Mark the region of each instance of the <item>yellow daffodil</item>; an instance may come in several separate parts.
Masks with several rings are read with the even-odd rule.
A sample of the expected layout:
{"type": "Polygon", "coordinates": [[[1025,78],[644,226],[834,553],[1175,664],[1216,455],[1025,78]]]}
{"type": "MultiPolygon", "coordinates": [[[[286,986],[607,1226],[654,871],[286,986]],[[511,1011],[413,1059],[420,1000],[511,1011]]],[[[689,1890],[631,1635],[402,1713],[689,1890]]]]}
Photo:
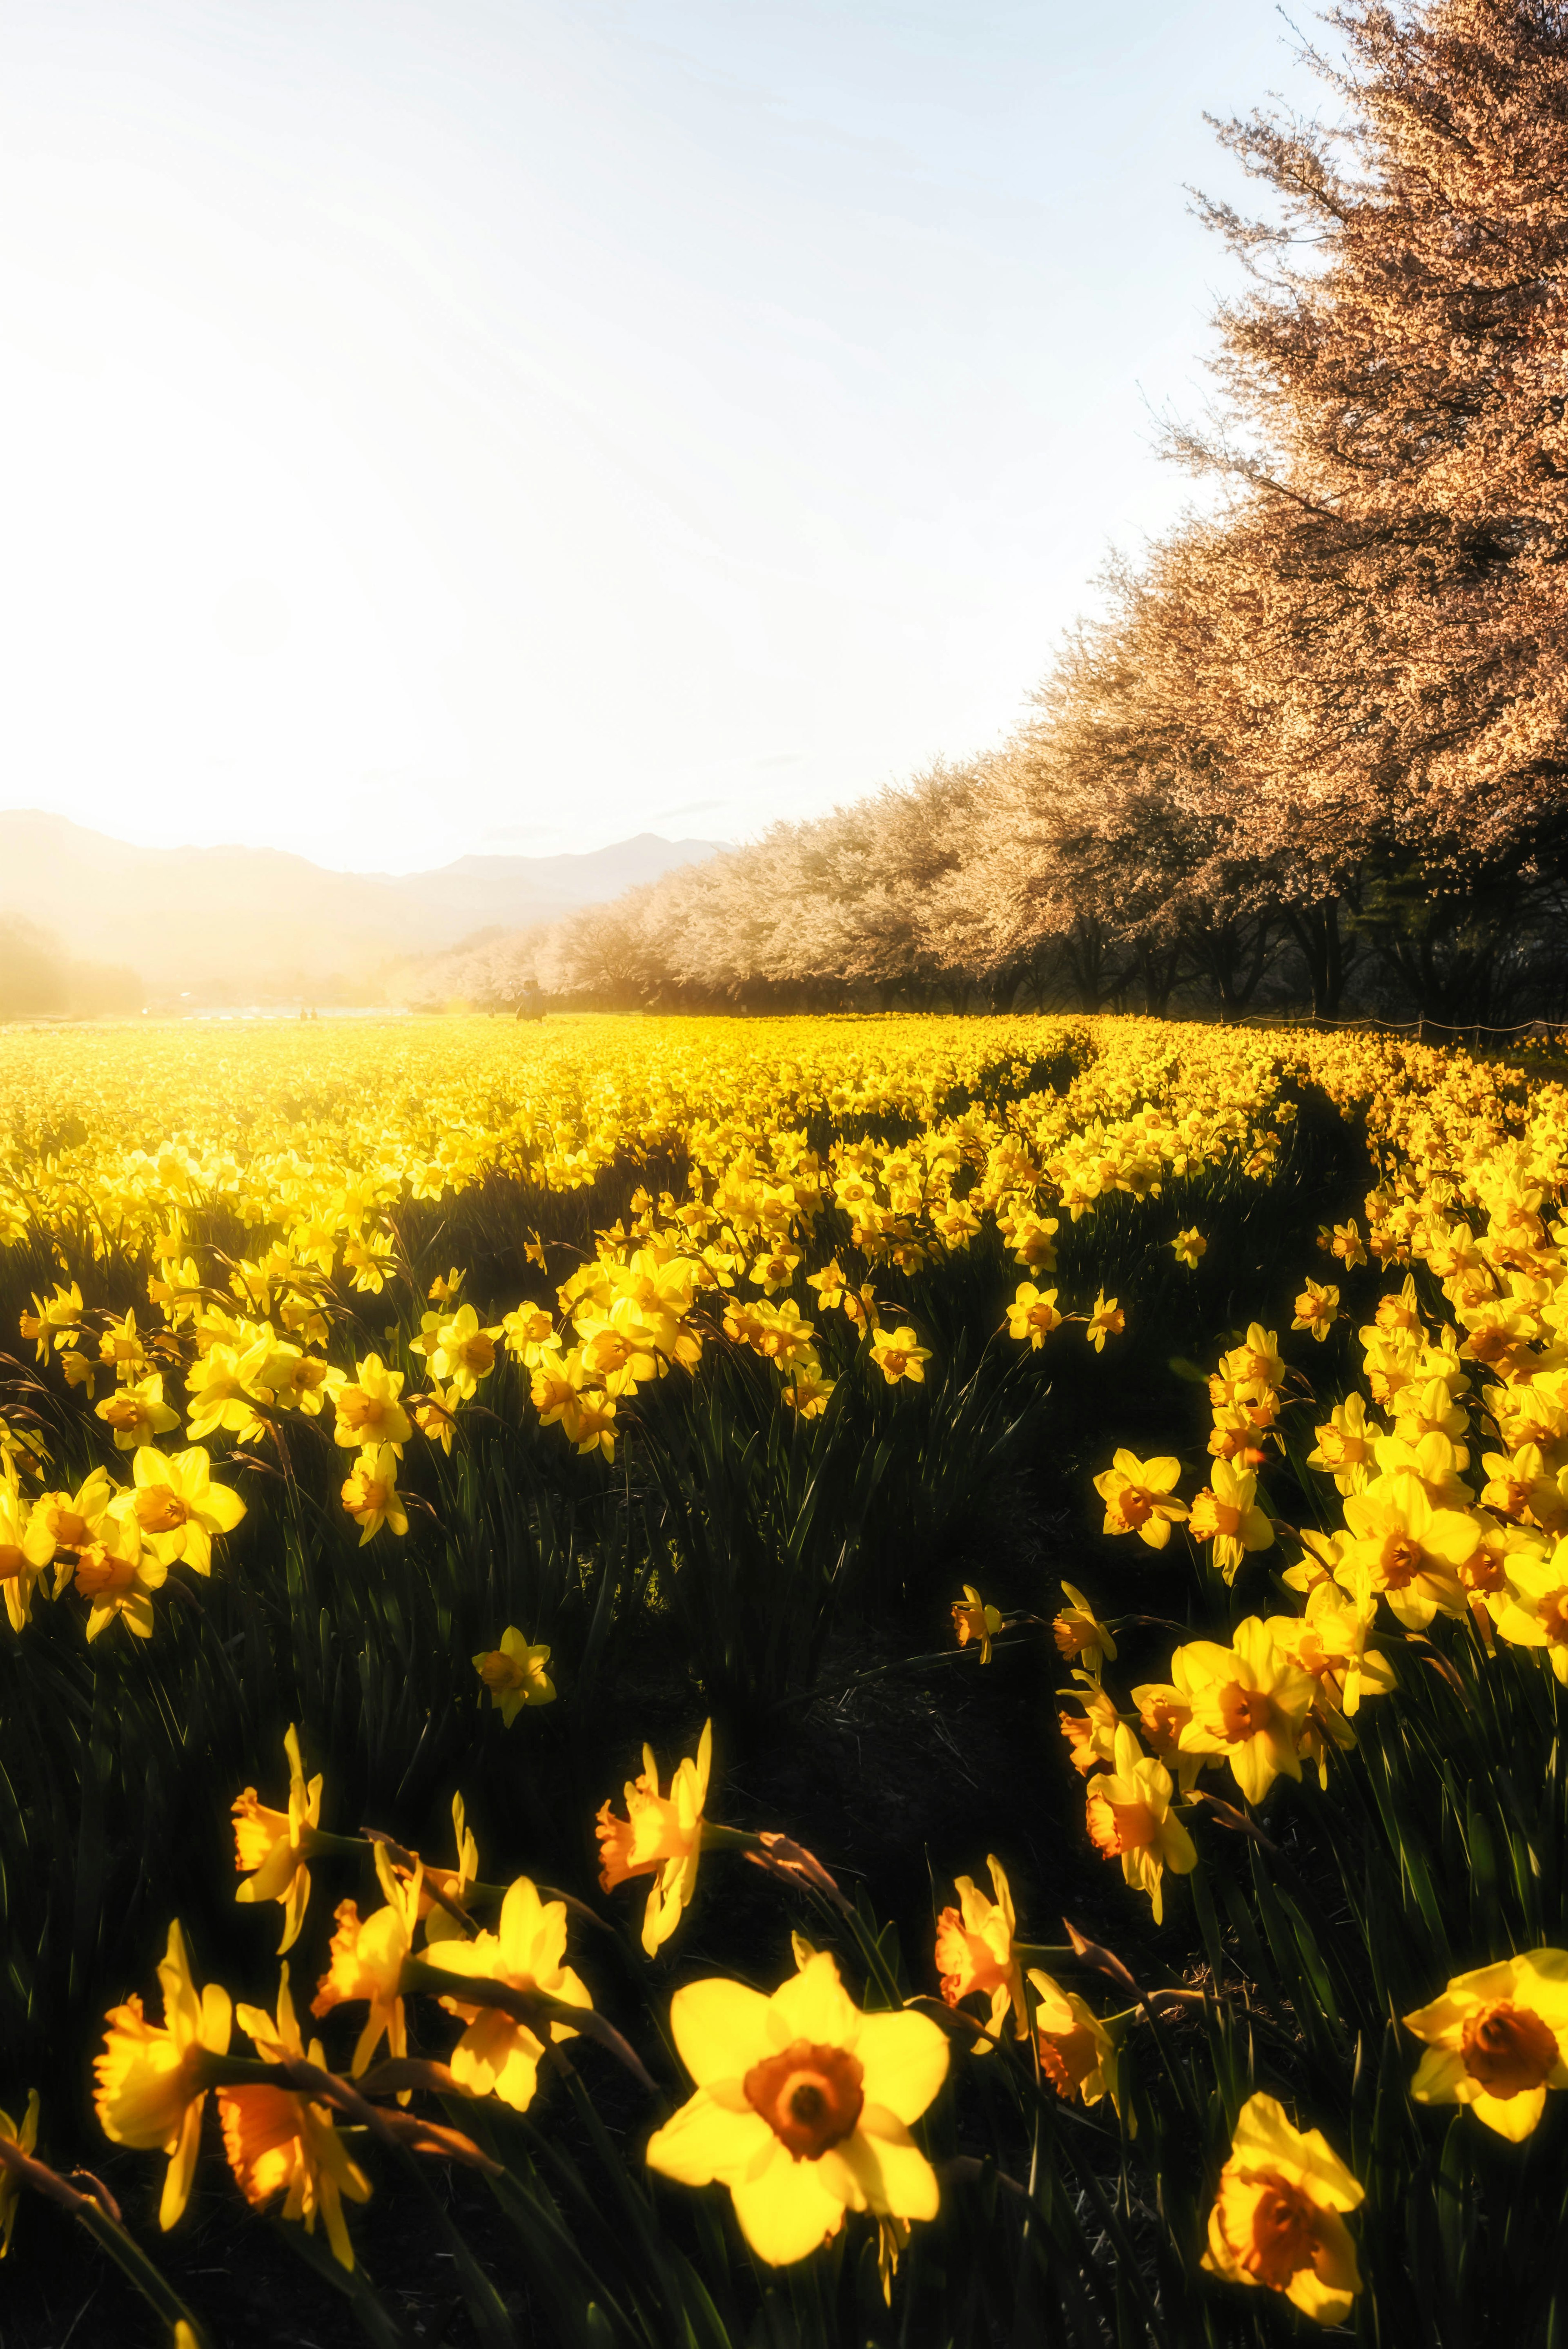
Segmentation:
{"type": "Polygon", "coordinates": [[[1195,1269],[1202,1257],[1207,1253],[1208,1242],[1195,1226],[1180,1230],[1171,1246],[1178,1262],[1191,1269],[1195,1269]]]}
{"type": "Polygon", "coordinates": [[[1181,1461],[1172,1455],[1160,1455],[1144,1462],[1130,1450],[1118,1449],[1113,1456],[1113,1465],[1094,1477],[1094,1487],[1105,1505],[1103,1532],[1114,1536],[1135,1531],[1150,1548],[1162,1549],[1169,1544],[1171,1524],[1187,1519],[1187,1506],[1172,1495],[1181,1473],[1181,1461]]]}
{"type": "Polygon", "coordinates": [[[1126,1882],[1150,1897],[1154,1922],[1162,1922],[1162,1878],[1166,1868],[1178,1874],[1189,1873],[1196,1864],[1197,1854],[1185,1827],[1171,1810],[1173,1785],[1170,1772],[1159,1759],[1144,1755],[1131,1729],[1119,1723],[1114,1740],[1115,1771],[1091,1778],[1086,1789],[1086,1815],[1090,1838],[1104,1857],[1119,1858],[1126,1882]]]}
{"type": "Polygon", "coordinates": [[[624,1788],[628,1816],[618,1817],[607,1799],[598,1813],[595,1826],[600,1847],[602,1889],[607,1892],[634,1877],[653,1874],[642,1930],[643,1947],[650,1956],[672,1935],[694,1894],[701,1847],[703,1819],[711,1768],[712,1724],[705,1723],[695,1758],[683,1759],[674,1771],[668,1795],[660,1795],[656,1764],[651,1746],[644,1745],[644,1772],[624,1788]]]}
{"type": "Polygon", "coordinates": [[[1252,1471],[1239,1470],[1223,1459],[1216,1459],[1212,1473],[1212,1485],[1197,1493],[1189,1510],[1189,1524],[1193,1538],[1202,1544],[1212,1543],[1212,1564],[1232,1583],[1246,1555],[1271,1547],[1274,1537],[1271,1520],[1256,1504],[1257,1478],[1252,1471]]]}
{"type": "Polygon", "coordinates": [[[1027,1340],[1032,1350],[1038,1350],[1052,1333],[1062,1325],[1064,1318],[1057,1307],[1058,1291],[1055,1288],[1043,1291],[1026,1280],[1018,1285],[1013,1300],[1007,1308],[1008,1336],[1018,1342],[1027,1340]]]}
{"type": "Polygon", "coordinates": [[[1066,1660],[1081,1659],[1085,1668],[1098,1678],[1105,1661],[1115,1661],[1118,1652],[1114,1637],[1095,1614],[1089,1601],[1078,1588],[1064,1580],[1060,1587],[1070,1604],[1054,1616],[1052,1630],[1057,1651],[1066,1660]]]}
{"type": "Polygon", "coordinates": [[[1027,1978],[1037,1995],[1034,2022],[1041,2070],[1061,2098],[1068,2101],[1076,2095],[1088,2106],[1108,2095],[1119,2111],[1119,2048],[1114,2035],[1078,1994],[1064,1990],[1044,1971],[1030,1968],[1027,1978]]]}
{"type": "Polygon", "coordinates": [[[228,1992],[214,1983],[196,1992],[181,1928],[175,1921],[170,1927],[166,1953],[158,1969],[165,2014],[161,2025],[147,2022],[139,1996],[108,2012],[106,2042],[96,2061],[95,2107],[100,2126],[112,2142],[170,2157],[160,2204],[160,2225],[166,2230],[175,2224],[187,2204],[199,2150],[201,2114],[210,2077],[206,2058],[228,2054],[232,2011],[228,1992]]]}
{"type": "Polygon", "coordinates": [[[1191,1707],[1191,1719],[1180,1730],[1179,1745],[1184,1753],[1218,1755],[1229,1761],[1243,1796],[1252,1804],[1261,1801],[1277,1775],[1299,1779],[1301,1729],[1315,1695],[1315,1682],[1280,1644],[1268,1626],[1254,1617],[1237,1625],[1230,1649],[1211,1641],[1193,1641],[1175,1650],[1171,1676],[1191,1707]]]}
{"type": "Polygon", "coordinates": [[[135,1521],[154,1555],[165,1565],[180,1560],[201,1575],[211,1574],[212,1537],[233,1530],[246,1514],[244,1503],[230,1487],[211,1483],[209,1454],[199,1445],[170,1455],[146,1445],[137,1451],[133,1465],[135,1521]]]}
{"type": "Polygon", "coordinates": [[[1275,2099],[1261,2092],[1251,2096],[1240,2113],[1210,2217],[1203,2267],[1229,2282],[1268,2289],[1285,2296],[1302,2313],[1319,2324],[1340,2324],[1347,2318],[1361,2284],[1354,2244],[1342,2215],[1359,2207],[1365,2192],[1318,2130],[1297,2131],[1275,2099]]]}
{"type": "Polygon", "coordinates": [[[407,1511],[397,1484],[397,1454],[390,1443],[366,1448],[340,1490],[344,1507],[361,1527],[360,1547],[366,1546],[385,1525],[398,1537],[407,1535],[407,1511]]]}
{"type": "Polygon", "coordinates": [[[371,1353],[358,1362],[356,1381],[336,1386],[332,1397],[335,1419],[334,1436],[337,1444],[352,1450],[388,1445],[398,1458],[411,1433],[410,1420],[400,1400],[405,1381],[404,1373],[387,1368],[378,1354],[371,1353]]]}
{"type": "Polygon", "coordinates": [[[1059,1692],[1076,1701],[1083,1709],[1081,1715],[1058,1711],[1058,1725],[1074,1767],[1086,1775],[1114,1761],[1115,1733],[1121,1719],[1116,1705],[1093,1673],[1076,1668],[1073,1676],[1078,1686],[1059,1692]]]}
{"type": "Polygon", "coordinates": [[[1491,1604],[1498,1636],[1512,1643],[1543,1650],[1557,1680],[1568,1687],[1568,1537],[1556,1542],[1550,1558],[1522,1547],[1506,1558],[1506,1587],[1491,1604]]]}
{"type": "Polygon", "coordinates": [[[179,1424],[179,1414],[163,1402],[163,1374],[156,1371],[139,1383],[122,1386],[96,1407],[96,1415],[111,1428],[117,1448],[129,1452],[147,1445],[179,1424]]]}
{"type": "MultiPolygon", "coordinates": [[[[336,2133],[331,2107],[269,2083],[227,2085],[218,2091],[218,2107],[226,2158],[241,2191],[254,2209],[284,2191],[284,2219],[302,2221],[313,2234],[318,2216],[323,2219],[334,2256],[342,2268],[352,2271],[356,2261],[342,2208],[343,2197],[363,2203],[369,2199],[372,2188],[336,2133]]],[[[305,2061],[325,2069],[325,2056],[320,2042],[304,2044],[293,2005],[286,1961],[282,1968],[275,2019],[262,2010],[242,2004],[236,2016],[262,2061],[273,2064],[305,2061]]]]}
{"type": "MultiPolygon", "coordinates": [[[[592,1996],[574,1971],[563,1963],[567,1940],[567,1912],[563,1900],[542,1901],[534,1883],[522,1877],[507,1889],[496,1933],[482,1931],[471,1939],[444,1938],[425,1951],[428,1962],[455,1975],[494,1982],[525,1993],[539,1993],[576,2007],[592,2008],[592,1996]]],[[[456,1992],[440,1998],[440,2005],[467,2025],[448,2063],[455,2079],[470,2095],[494,2094],[519,2112],[528,2109],[536,2091],[538,2067],[546,2045],[527,2024],[497,2007],[471,2004],[456,1992]]],[[[544,2024],[547,2039],[560,2041],[576,2035],[571,2027],[556,2019],[544,2024]]]]}
{"type": "Polygon", "coordinates": [[[1325,1340],[1339,1313],[1339,1289],[1332,1285],[1321,1285],[1309,1279],[1295,1300],[1293,1329],[1310,1331],[1315,1340],[1325,1340]]]}
{"type": "Polygon", "coordinates": [[[309,1863],[319,1826],[324,1779],[320,1774],[305,1782],[297,1730],[292,1723],[284,1736],[284,1749],[291,1771],[287,1809],[282,1813],[260,1805],[254,1786],[246,1788],[232,1806],[238,1871],[247,1878],[236,1890],[236,1900],[242,1904],[277,1899],[284,1907],[284,1934],[278,1954],[285,1953],[298,1938],[311,1891],[309,1863]]]}
{"type": "Polygon", "coordinates": [[[1482,1529],[1476,1518],[1452,1508],[1434,1509],[1418,1478],[1407,1470],[1376,1478],[1362,1493],[1347,1495],[1343,1506],[1346,1522],[1355,1538],[1347,1563],[1367,1570],[1372,1588],[1385,1598],[1396,1616],[1410,1630],[1423,1630],[1439,1611],[1461,1616],[1467,1601],[1460,1570],[1470,1561],[1481,1544],[1482,1529]]]}
{"type": "Polygon", "coordinates": [[[353,2054],[351,2071],[356,2077],[364,2073],[385,2035],[392,2059],[407,2054],[406,2021],[400,1985],[402,1964],[411,1951],[422,1884],[422,1869],[417,1865],[411,1877],[401,1878],[392,1868],[382,1842],[374,1845],[375,1863],[386,1905],[362,1920],[353,1899],[338,1905],[327,1972],[320,1980],[311,2012],[319,2020],[341,2004],[368,2002],[368,2015],[353,2054]]]}
{"type": "Polygon", "coordinates": [[[36,1585],[42,1569],[25,1547],[30,1505],[22,1498],[13,1475],[0,1471],[0,1587],[4,1591],[7,1613],[13,1630],[19,1633],[28,1621],[36,1585]]]}
{"type": "Polygon", "coordinates": [[[458,1394],[467,1401],[476,1395],[479,1381],[493,1371],[496,1356],[496,1340],[503,1335],[501,1325],[481,1328],[475,1308],[466,1303],[449,1319],[440,1323],[426,1350],[433,1377],[449,1381],[458,1394]]]}
{"type": "Polygon", "coordinates": [[[108,1518],[116,1494],[104,1469],[94,1469],[73,1495],[64,1491],[46,1491],[34,1501],[27,1516],[23,1545],[27,1560],[36,1567],[47,1566],[63,1552],[68,1557],[88,1548],[98,1537],[108,1518]]]}
{"type": "Polygon", "coordinates": [[[930,1359],[931,1350],[919,1346],[913,1328],[903,1325],[893,1329],[880,1330],[872,1340],[871,1356],[889,1385],[906,1380],[921,1382],[925,1379],[924,1363],[930,1359]]]}
{"type": "Polygon", "coordinates": [[[940,2089],[948,2067],[947,2040],[935,2023],[910,2010],[865,2014],[847,1997],[831,1954],[820,1951],[770,1997],[730,1981],[707,1979],[682,1987],[672,2001],[671,2029],[680,2055],[696,2085],[694,2095],[650,2139],[646,2160],[656,2172],[692,2187],[718,2182],[729,2189],[741,2230],[758,2259],[776,2266],[803,2258],[841,2229],[847,2209],[907,2221],[934,2218],[940,2202],[936,2175],[909,2133],[940,2089]]]}
{"type": "Polygon", "coordinates": [[[106,1517],[98,1538],[78,1552],[73,1578],[74,1589],[91,1603],[85,1633],[90,1643],[118,1618],[136,1638],[150,1638],[154,1624],[151,1596],[167,1579],[167,1567],[145,1544],[133,1515],[120,1518],[106,1517]]]}
{"type": "Polygon", "coordinates": [[[553,1702],[557,1693],[547,1669],[552,1651],[548,1644],[531,1645],[515,1626],[506,1627],[496,1650],[474,1655],[472,1662],[493,1703],[501,1713],[504,1725],[510,1727],[521,1709],[553,1702]]]}
{"type": "Polygon", "coordinates": [[[1329,1421],[1315,1426],[1316,1446],[1307,1456],[1307,1465],[1332,1476],[1338,1493],[1346,1495],[1364,1490],[1374,1472],[1375,1444],[1387,1431],[1367,1418],[1365,1399],[1355,1392],[1345,1402],[1334,1407],[1329,1421]]]}
{"type": "Polygon", "coordinates": [[[1352,1717],[1364,1698],[1389,1694],[1397,1685],[1392,1667],[1385,1656],[1366,1645],[1377,1612],[1369,1587],[1361,1598],[1333,1581],[1320,1581],[1310,1590],[1303,1617],[1270,1617],[1264,1625],[1278,1647],[1313,1678],[1326,1701],[1352,1717]]]}
{"type": "Polygon", "coordinates": [[[995,1898],[987,1898],[967,1875],[954,1878],[960,1907],[942,1909],[936,1923],[935,1960],[942,1977],[941,1992],[947,2004],[955,2008],[964,1998],[977,1994],[990,2000],[988,2027],[993,2035],[999,2033],[1011,2009],[1015,2034],[1022,2038],[1027,2030],[1021,1968],[1014,1951],[1016,1918],[1006,1876],[994,1854],[986,1858],[995,1898]]]}
{"type": "Polygon", "coordinates": [[[991,1660],[993,1637],[1003,1627],[1003,1617],[998,1609],[984,1602],[978,1589],[965,1583],[962,1600],[953,1603],[952,1613],[958,1646],[962,1647],[974,1640],[979,1643],[981,1665],[988,1664],[991,1660]]]}
{"type": "Polygon", "coordinates": [[[1450,1981],[1439,1997],[1402,2020],[1428,2048],[1411,2082],[1410,2093],[1418,2103],[1468,2105],[1491,2129],[1517,2143],[1532,2133],[1543,2115],[1547,2088],[1568,2088],[1568,1951],[1543,1948],[1475,1969],[1450,1981]]]}
{"type": "Polygon", "coordinates": [[[1108,1299],[1102,1288],[1098,1295],[1095,1306],[1087,1321],[1086,1337],[1098,1353],[1102,1353],[1108,1338],[1123,1334],[1126,1325],[1125,1316],[1115,1298],[1108,1299]]]}

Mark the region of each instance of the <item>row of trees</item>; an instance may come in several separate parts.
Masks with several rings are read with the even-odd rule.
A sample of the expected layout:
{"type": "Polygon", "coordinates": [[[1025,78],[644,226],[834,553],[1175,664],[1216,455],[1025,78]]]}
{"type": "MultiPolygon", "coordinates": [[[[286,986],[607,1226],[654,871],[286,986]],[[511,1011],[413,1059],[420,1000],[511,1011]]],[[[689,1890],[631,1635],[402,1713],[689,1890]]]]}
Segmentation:
{"type": "Polygon", "coordinates": [[[1325,1016],[1356,1007],[1496,1025],[1568,1011],[1568,15],[1565,0],[1426,0],[1405,10],[1354,0],[1329,18],[1344,59],[1313,58],[1336,105],[1330,125],[1261,114],[1220,127],[1221,140],[1268,196],[1264,218],[1204,202],[1207,218],[1245,272],[1245,292],[1221,311],[1215,409],[1202,429],[1171,428],[1171,452],[1212,486],[1207,507],[1107,582],[1104,616],[1072,636],[1012,740],[967,766],[944,765],[817,822],[777,825],[758,843],[583,913],[545,936],[490,948],[491,999],[528,992],[616,1002],[832,1001],[875,988],[884,1000],[984,999],[1168,1009],[1199,997],[1226,1012],[1294,995],[1325,1016]]]}

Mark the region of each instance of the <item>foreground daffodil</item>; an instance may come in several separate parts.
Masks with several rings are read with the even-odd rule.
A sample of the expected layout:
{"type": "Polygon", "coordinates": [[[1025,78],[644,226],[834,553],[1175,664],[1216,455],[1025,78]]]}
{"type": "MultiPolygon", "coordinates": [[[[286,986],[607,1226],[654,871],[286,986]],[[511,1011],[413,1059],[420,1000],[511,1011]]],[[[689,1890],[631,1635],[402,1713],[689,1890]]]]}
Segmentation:
{"type": "MultiPolygon", "coordinates": [[[[447,1938],[426,1949],[426,1961],[453,1974],[498,1982],[526,1993],[540,1993],[570,2005],[591,2008],[593,1998],[576,1972],[563,1963],[567,1937],[567,1912],[563,1900],[542,1901],[534,1883],[523,1877],[508,1888],[496,1932],[481,1931],[471,1940],[447,1938]]],[[[455,1987],[454,1996],[440,1998],[440,2004],[467,2025],[449,2062],[453,2077],[467,2092],[480,2095],[493,2093],[518,2111],[527,2110],[536,2091],[538,2065],[545,2052],[543,2041],[525,2023],[497,2007],[465,2002],[455,1987]]],[[[542,2026],[552,2041],[575,2036],[570,2025],[556,2021],[542,2026]]]]}
{"type": "Polygon", "coordinates": [[[1411,2084],[1411,2095],[1419,2103],[1468,2105],[1491,2129],[1516,2142],[1532,2133],[1542,2116],[1547,2088],[1568,2088],[1568,1952],[1545,1947],[1455,1977],[1438,1999],[1403,2018],[1405,2026],[1429,2045],[1411,2084]]]}
{"type": "Polygon", "coordinates": [[[668,1795],[660,1795],[656,1761],[650,1746],[644,1744],[644,1773],[624,1786],[627,1817],[617,1817],[607,1800],[596,1816],[595,1829],[600,1847],[602,1889],[607,1892],[634,1877],[653,1874],[642,1930],[643,1947],[650,1956],[673,1934],[694,1893],[700,1854],[703,1820],[711,1767],[712,1722],[705,1723],[695,1759],[683,1759],[673,1774],[668,1795]]]}
{"type": "Polygon", "coordinates": [[[228,2053],[232,2010],[227,1991],[211,1982],[199,1993],[193,1982],[181,1926],[170,1923],[165,1957],[157,1968],[165,2007],[162,2025],[147,2022],[139,1995],[108,2012],[106,2043],[96,2060],[95,2107],[101,2127],[111,2141],[143,2150],[160,2150],[170,2157],[160,2204],[160,2225],[166,2230],[174,2225],[187,2203],[199,2150],[201,2114],[208,2085],[206,2057],[228,2053]]]}
{"type": "Polygon", "coordinates": [[[369,2002],[367,2018],[353,2054],[351,2069],[356,2077],[363,2074],[385,2034],[392,2059],[407,2054],[406,2019],[400,1984],[402,1963],[411,1951],[422,1889],[422,1869],[417,1863],[411,1877],[398,1877],[382,1842],[375,1843],[375,1862],[386,1905],[361,1920],[354,1899],[339,1903],[329,1953],[329,1968],[320,1981],[311,2011],[319,2019],[342,2003],[369,2002]]]}
{"type": "MultiPolygon", "coordinates": [[[[318,2215],[323,2218],[334,2256],[344,2269],[352,2270],[356,2261],[342,2208],[343,2196],[364,2203],[372,2189],[337,2134],[330,2107],[287,2089],[263,2083],[224,2086],[217,2095],[225,2152],[237,2184],[252,2207],[260,2207],[280,2191],[286,2192],[284,2219],[302,2221],[313,2234],[318,2215]]],[[[237,2017],[263,2063],[305,2062],[325,2069],[324,2051],[319,2042],[304,2044],[292,2002],[286,1961],[282,1969],[275,2020],[260,2009],[241,2005],[237,2017]]]]}
{"type": "Polygon", "coordinates": [[[650,2140],[646,2160],[658,2172],[694,2188],[717,2182],[728,2188],[741,2230],[757,2256],[775,2266],[801,2259],[841,2229],[847,2209],[907,2221],[934,2218],[940,2202],[937,2178],[909,2132],[942,2086],[948,2066],[948,2042],[934,2022],[908,2011],[862,2013],[844,1992],[832,1955],[819,1951],[770,1997],[726,1979],[703,1980],[676,1991],[671,2005],[671,2031],[696,2092],[650,2140]]]}
{"type": "Polygon", "coordinates": [[[1241,2110],[1210,2217],[1203,2268],[1229,2282],[1278,2292],[1316,2323],[1338,2324],[1347,2317],[1361,2283],[1355,2250],[1343,2214],[1360,2206],[1365,2192],[1318,2130],[1297,2131],[1274,2097],[1255,2093],[1241,2110]]]}
{"type": "Polygon", "coordinates": [[[180,1560],[200,1575],[211,1574],[213,1535],[232,1532],[246,1514],[244,1502],[229,1487],[211,1483],[209,1454],[199,1445],[168,1456],[145,1444],[136,1452],[133,1468],[135,1518],[147,1546],[164,1566],[180,1560]]]}

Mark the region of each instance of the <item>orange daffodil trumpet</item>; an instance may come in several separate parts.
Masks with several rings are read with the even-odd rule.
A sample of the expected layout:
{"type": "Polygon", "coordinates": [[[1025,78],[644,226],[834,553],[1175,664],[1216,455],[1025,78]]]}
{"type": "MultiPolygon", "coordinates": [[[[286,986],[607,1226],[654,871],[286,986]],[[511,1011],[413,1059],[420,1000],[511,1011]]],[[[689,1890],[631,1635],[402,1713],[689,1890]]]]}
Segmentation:
{"type": "Polygon", "coordinates": [[[644,1771],[624,1787],[627,1816],[617,1817],[607,1799],[597,1815],[595,1829],[600,1847],[602,1889],[608,1892],[635,1877],[652,1875],[641,1935],[644,1950],[651,1956],[672,1936],[695,1891],[711,1765],[712,1722],[705,1723],[695,1758],[682,1759],[673,1774],[668,1795],[660,1795],[656,1761],[650,1746],[644,1745],[644,1771]]]}
{"type": "Polygon", "coordinates": [[[799,1971],[770,1997],[734,1982],[712,1978],[683,1986],[671,2001],[671,2031],[696,2091],[648,2143],[649,2168],[686,2186],[727,2186],[742,2231],[757,2257],[774,2266],[802,2259],[841,2229],[846,2211],[868,2211],[881,2220],[913,2221],[935,2218],[940,2201],[936,2175],[909,2132],[942,2087],[950,2060],[946,2036],[934,2022],[911,2011],[862,2013],[846,1993],[830,1953],[807,1953],[799,1971]]]}
{"type": "Polygon", "coordinates": [[[1308,2318],[1320,2324],[1340,2324],[1347,2318],[1361,2283],[1354,2243],[1344,2219],[1362,2203],[1365,2192],[1318,2130],[1296,2130],[1275,2098],[1262,2093],[1253,2095],[1240,2112],[1210,2216],[1203,2267],[1226,2282],[1278,2292],[1308,2318]]]}
{"type": "Polygon", "coordinates": [[[1516,2143],[1532,2132],[1544,2111],[1547,2088],[1568,2088],[1568,1952],[1543,1947],[1457,1976],[1435,2001],[1403,2018],[1405,2027],[1428,2044],[1409,2091],[1418,2103],[1467,2105],[1488,2127],[1516,2143]]]}
{"type": "Polygon", "coordinates": [[[158,2216],[165,2230],[176,2224],[188,2200],[199,2149],[202,2107],[211,2081],[206,2058],[228,2054],[232,2010],[228,1992],[215,1983],[197,1992],[179,1923],[170,1926],[166,1953],[158,1969],[165,2014],[161,2025],[147,2022],[138,1995],[108,2012],[106,2042],[96,2061],[95,2107],[105,2134],[115,2143],[170,2156],[158,2216]]]}

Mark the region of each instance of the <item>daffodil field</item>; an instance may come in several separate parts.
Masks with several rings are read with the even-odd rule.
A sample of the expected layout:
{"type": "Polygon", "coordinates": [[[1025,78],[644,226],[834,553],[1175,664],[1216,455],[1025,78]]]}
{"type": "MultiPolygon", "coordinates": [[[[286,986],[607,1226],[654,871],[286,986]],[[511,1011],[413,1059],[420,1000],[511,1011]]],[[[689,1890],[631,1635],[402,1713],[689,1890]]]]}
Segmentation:
{"type": "Polygon", "coordinates": [[[1568,1088],[1551,1051],[1492,1061],[1382,1038],[1101,1018],[694,1019],[582,1017],[0,1032],[0,2336],[21,2343],[328,2341],[643,2349],[968,2349],[968,2344],[1568,2342],[1568,1088]]]}

